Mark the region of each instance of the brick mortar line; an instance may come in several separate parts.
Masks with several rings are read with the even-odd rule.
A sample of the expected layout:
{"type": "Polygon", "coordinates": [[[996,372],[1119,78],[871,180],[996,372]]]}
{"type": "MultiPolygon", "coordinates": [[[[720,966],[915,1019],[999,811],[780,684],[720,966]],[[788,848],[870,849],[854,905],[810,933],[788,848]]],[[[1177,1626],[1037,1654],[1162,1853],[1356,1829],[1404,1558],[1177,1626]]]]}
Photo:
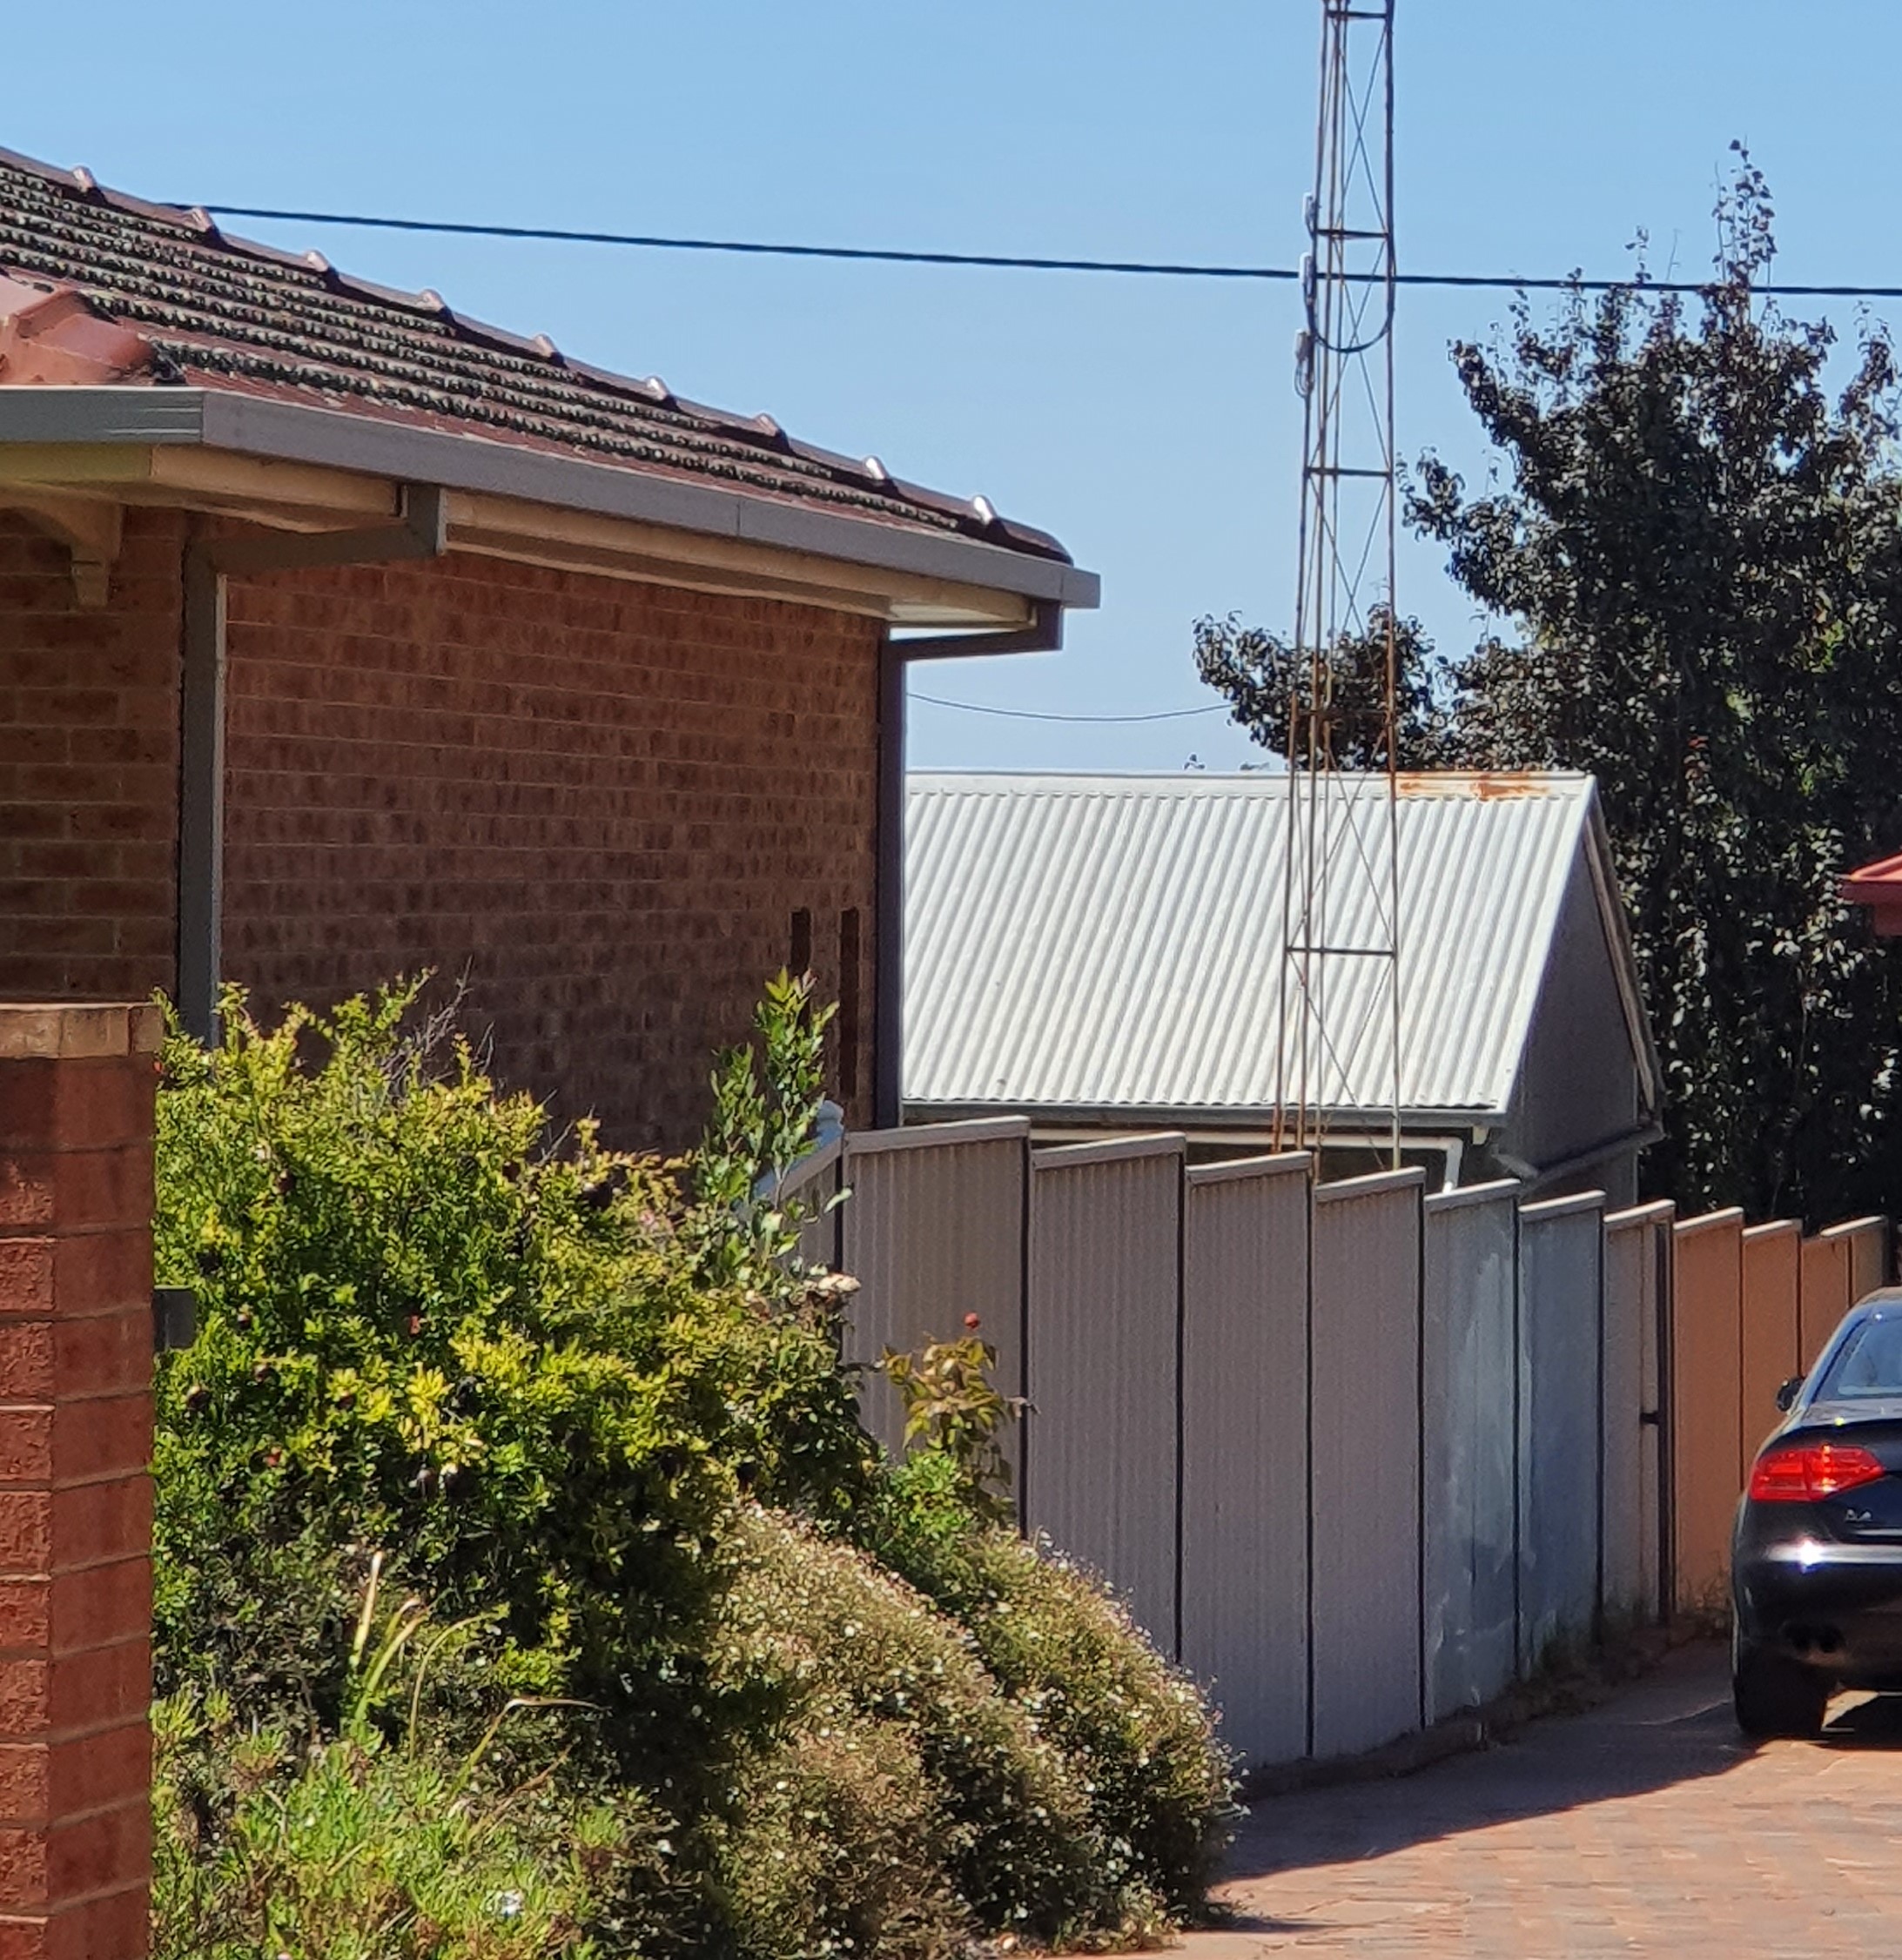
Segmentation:
{"type": "Polygon", "coordinates": [[[16,1401],[0,1402],[0,1417],[17,1413],[32,1413],[102,1401],[125,1401],[141,1399],[150,1393],[149,1387],[142,1381],[118,1387],[62,1391],[57,1400],[16,1401]]]}
{"type": "Polygon", "coordinates": [[[107,1567],[130,1564],[141,1560],[150,1561],[154,1554],[149,1549],[137,1552],[123,1552],[77,1562],[60,1563],[51,1573],[38,1569],[12,1573],[0,1568],[0,1585],[14,1585],[43,1581],[50,1582],[61,1578],[97,1571],[107,1567]]]}
{"type": "MultiPolygon", "coordinates": [[[[81,1225],[68,1225],[42,1220],[34,1224],[0,1225],[0,1242],[40,1240],[58,1243],[106,1236],[148,1232],[153,1228],[151,1218],[134,1218],[81,1225]]],[[[48,1151],[39,1154],[50,1156],[84,1154],[48,1151]]],[[[9,1152],[9,1160],[14,1160],[30,1152],[9,1152]]],[[[119,1151],[130,1150],[133,1145],[123,1144],[105,1148],[119,1151]]]]}
{"type": "Polygon", "coordinates": [[[132,1881],[117,1883],[77,1895],[65,1896],[41,1909],[24,1908],[0,1910],[0,1929],[16,1926],[38,1928],[56,1923],[73,1912],[106,1901],[148,1890],[151,1881],[149,1872],[132,1881]]]}
{"type": "Polygon", "coordinates": [[[140,1463],[78,1475],[8,1480],[0,1476],[0,1496],[17,1494],[57,1494],[73,1490],[91,1489],[108,1484],[121,1483],[153,1475],[152,1460],[148,1458],[140,1463]]]}
{"type": "MultiPolygon", "coordinates": [[[[149,1634],[142,1633],[94,1641],[89,1644],[61,1645],[57,1648],[39,1647],[20,1649],[0,1649],[0,1660],[10,1663],[27,1660],[52,1663],[61,1660],[103,1653],[118,1648],[150,1648],[149,1634]]],[[[13,1736],[11,1732],[0,1731],[0,1740],[30,1740],[34,1738],[13,1736]]],[[[97,1726],[107,1728],[119,1724],[106,1722],[97,1726]]],[[[120,1719],[126,1722],[134,1718],[129,1716],[120,1719]]]]}
{"type": "Polygon", "coordinates": [[[11,1312],[0,1306],[0,1331],[10,1326],[52,1326],[84,1324],[150,1311],[150,1294],[141,1293],[115,1305],[92,1305],[69,1311],[63,1309],[50,1311],[11,1312]]]}
{"type": "MultiPolygon", "coordinates": [[[[144,1710],[112,1721],[51,1730],[41,1730],[28,1734],[0,1728],[0,1748],[46,1748],[49,1751],[67,1744],[91,1741],[99,1736],[116,1735],[142,1729],[150,1734],[150,1715],[144,1710]]],[[[71,1813],[75,1817],[124,1806],[134,1799],[124,1796],[91,1806],[89,1810],[71,1813]]],[[[18,1822],[0,1813],[0,1825],[18,1822]]]]}

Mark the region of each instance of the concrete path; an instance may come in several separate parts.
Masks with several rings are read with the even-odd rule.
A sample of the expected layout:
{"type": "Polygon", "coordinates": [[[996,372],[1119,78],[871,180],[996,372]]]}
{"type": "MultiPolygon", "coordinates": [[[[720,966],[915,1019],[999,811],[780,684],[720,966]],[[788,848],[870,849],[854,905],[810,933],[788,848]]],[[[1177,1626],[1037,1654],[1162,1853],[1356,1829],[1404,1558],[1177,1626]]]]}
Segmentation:
{"type": "Polygon", "coordinates": [[[1260,1802],[1242,1828],[1222,1894],[1237,1915],[1230,1928],[1185,1938],[1185,1960],[1260,1960],[1269,1955],[1408,1956],[1408,1960],[1597,1960],[1600,1956],[1657,1955],[1671,1960],[1891,1960],[1902,1955],[1902,1699],[1839,1698],[1824,1742],[1746,1747],[1731,1721],[1725,1655],[1704,1646],[1679,1650],[1656,1673],[1591,1714],[1530,1723],[1516,1739],[1404,1778],[1307,1792],[1260,1802]]]}

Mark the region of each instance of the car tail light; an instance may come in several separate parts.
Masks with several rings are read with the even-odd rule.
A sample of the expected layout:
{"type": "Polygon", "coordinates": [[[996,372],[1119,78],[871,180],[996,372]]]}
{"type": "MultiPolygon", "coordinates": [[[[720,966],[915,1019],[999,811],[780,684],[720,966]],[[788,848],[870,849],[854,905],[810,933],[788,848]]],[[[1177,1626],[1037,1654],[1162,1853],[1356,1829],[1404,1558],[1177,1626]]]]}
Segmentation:
{"type": "Polygon", "coordinates": [[[1859,1447],[1813,1442],[1780,1445],[1765,1451],[1753,1465],[1748,1496],[1757,1501],[1817,1501],[1885,1476],[1885,1465],[1867,1449],[1859,1447]]]}

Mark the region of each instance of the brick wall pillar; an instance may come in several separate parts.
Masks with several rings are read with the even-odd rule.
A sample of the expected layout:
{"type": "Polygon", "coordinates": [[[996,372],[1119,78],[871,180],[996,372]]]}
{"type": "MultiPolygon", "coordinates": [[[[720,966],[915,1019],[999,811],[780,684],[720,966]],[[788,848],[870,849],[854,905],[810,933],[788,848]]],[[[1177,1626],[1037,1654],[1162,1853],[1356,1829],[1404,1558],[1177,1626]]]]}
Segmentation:
{"type": "Polygon", "coordinates": [[[151,1850],[150,1740],[152,1126],[158,1018],[150,1007],[0,1005],[0,1960],[136,1960],[146,1952],[151,1850]]]}

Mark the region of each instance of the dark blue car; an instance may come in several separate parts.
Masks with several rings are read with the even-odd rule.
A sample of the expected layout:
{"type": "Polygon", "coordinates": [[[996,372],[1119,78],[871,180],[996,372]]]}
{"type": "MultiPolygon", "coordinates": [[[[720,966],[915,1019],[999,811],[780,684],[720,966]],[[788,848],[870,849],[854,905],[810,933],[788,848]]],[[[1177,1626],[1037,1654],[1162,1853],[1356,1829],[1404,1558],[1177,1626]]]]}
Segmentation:
{"type": "Polygon", "coordinates": [[[1870,1294],[1846,1315],[1808,1377],[1784,1384],[1777,1400],[1786,1413],[1758,1454],[1737,1514],[1732,1547],[1733,1688],[1737,1721],[1746,1734],[1758,1737],[1811,1735],[1821,1728],[1829,1696],[1839,1687],[1902,1692],[1902,1288],[1870,1294]]]}

